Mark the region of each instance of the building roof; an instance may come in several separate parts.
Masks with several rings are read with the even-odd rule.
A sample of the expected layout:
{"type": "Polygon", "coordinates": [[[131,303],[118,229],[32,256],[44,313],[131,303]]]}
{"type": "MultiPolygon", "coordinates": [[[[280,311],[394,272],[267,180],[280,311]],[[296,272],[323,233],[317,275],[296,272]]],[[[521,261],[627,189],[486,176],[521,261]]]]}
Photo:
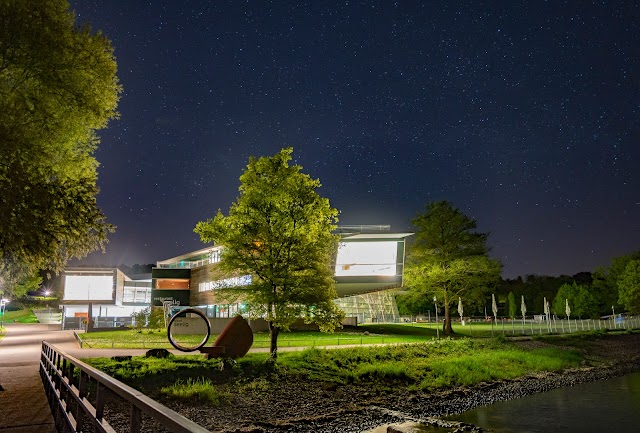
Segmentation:
{"type": "Polygon", "coordinates": [[[199,250],[187,253],[174,257],[163,260],[157,261],[157,266],[169,264],[178,262],[183,261],[195,261],[208,255],[212,252],[217,250],[221,250],[223,248],[220,246],[210,246],[199,250]]]}
{"type": "Polygon", "coordinates": [[[383,239],[387,239],[392,240],[405,238],[409,236],[413,235],[413,233],[360,233],[356,234],[348,234],[342,236],[342,240],[360,240],[383,239]]]}

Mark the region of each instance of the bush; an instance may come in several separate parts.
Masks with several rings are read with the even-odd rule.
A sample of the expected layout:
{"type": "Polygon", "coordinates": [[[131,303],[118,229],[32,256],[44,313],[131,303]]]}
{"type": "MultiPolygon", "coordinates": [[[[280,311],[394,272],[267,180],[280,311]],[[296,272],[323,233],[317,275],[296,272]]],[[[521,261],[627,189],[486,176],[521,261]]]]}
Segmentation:
{"type": "Polygon", "coordinates": [[[164,319],[164,311],[162,307],[148,307],[130,315],[134,320],[135,324],[134,326],[139,332],[144,328],[154,329],[164,328],[165,324],[164,319]]]}
{"type": "Polygon", "coordinates": [[[187,398],[190,399],[203,400],[208,402],[214,406],[218,406],[230,400],[230,395],[227,393],[222,393],[213,385],[211,381],[203,378],[195,379],[188,378],[186,382],[181,380],[179,380],[170,386],[161,388],[161,393],[173,398],[183,399],[187,398]]]}

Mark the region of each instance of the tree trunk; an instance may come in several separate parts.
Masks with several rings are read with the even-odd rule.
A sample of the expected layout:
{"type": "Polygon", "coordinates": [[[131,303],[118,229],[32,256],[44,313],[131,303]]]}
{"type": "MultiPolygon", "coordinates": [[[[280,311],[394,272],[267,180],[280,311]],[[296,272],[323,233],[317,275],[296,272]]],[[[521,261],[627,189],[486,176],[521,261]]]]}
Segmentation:
{"type": "Polygon", "coordinates": [[[446,335],[450,335],[454,333],[451,324],[450,309],[449,300],[445,292],[444,299],[445,319],[443,325],[443,334],[446,335]]]}
{"type": "Polygon", "coordinates": [[[275,326],[272,321],[267,322],[269,326],[270,340],[270,358],[275,359],[273,360],[277,359],[277,341],[280,329],[278,328],[280,327],[275,326]]]}

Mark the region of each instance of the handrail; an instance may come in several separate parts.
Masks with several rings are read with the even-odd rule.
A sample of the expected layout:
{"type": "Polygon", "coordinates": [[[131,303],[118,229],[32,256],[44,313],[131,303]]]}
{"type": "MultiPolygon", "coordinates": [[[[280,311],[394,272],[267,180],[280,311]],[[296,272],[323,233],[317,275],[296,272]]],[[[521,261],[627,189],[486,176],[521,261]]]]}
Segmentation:
{"type": "Polygon", "coordinates": [[[96,431],[104,433],[116,433],[114,429],[103,416],[109,390],[130,403],[129,426],[129,433],[139,433],[142,425],[142,414],[147,415],[173,433],[209,433],[208,430],[136,390],[64,352],[43,340],[40,367],[40,374],[58,431],[80,432],[85,420],[89,421],[96,431]],[[96,383],[95,404],[88,400],[90,382],[96,383]],[[79,369],[79,375],[74,373],[79,369]]]}

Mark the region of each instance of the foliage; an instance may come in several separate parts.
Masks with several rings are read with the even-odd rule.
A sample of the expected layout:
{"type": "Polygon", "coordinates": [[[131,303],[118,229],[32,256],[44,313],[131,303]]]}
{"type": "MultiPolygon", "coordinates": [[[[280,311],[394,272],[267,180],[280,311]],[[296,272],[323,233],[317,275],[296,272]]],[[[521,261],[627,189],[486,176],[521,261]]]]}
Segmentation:
{"type": "Polygon", "coordinates": [[[509,292],[508,299],[507,297],[508,303],[508,311],[509,317],[513,319],[517,317],[518,307],[515,296],[513,292],[509,292]]]}
{"type": "Polygon", "coordinates": [[[564,275],[558,276],[536,275],[527,275],[523,278],[507,279],[501,282],[497,291],[500,299],[506,298],[510,292],[513,292],[518,305],[523,295],[525,297],[528,314],[544,314],[544,297],[551,302],[555,298],[560,287],[564,284],[570,284],[574,281],[584,284],[589,284],[583,280],[588,279],[582,273],[571,276],[564,275]]]}
{"type": "Polygon", "coordinates": [[[636,259],[637,260],[630,260],[627,264],[624,271],[618,280],[619,296],[619,303],[624,306],[629,313],[634,314],[640,314],[640,260],[636,259]]]}
{"type": "Polygon", "coordinates": [[[100,33],[92,33],[88,27],[74,28],[74,17],[66,0],[35,0],[5,1],[0,10],[0,282],[7,291],[14,291],[15,286],[39,270],[48,269],[56,272],[62,269],[70,257],[81,257],[104,246],[106,235],[112,228],[96,204],[97,163],[93,155],[98,143],[96,130],[104,128],[109,120],[117,117],[116,106],[121,90],[116,75],[116,64],[110,42],[100,33]]]}
{"type": "Polygon", "coordinates": [[[43,281],[43,278],[37,273],[25,274],[21,279],[17,281],[13,289],[12,293],[14,297],[19,297],[24,295],[30,291],[35,291],[39,288],[43,281]]]}
{"type": "Polygon", "coordinates": [[[555,314],[562,317],[566,316],[566,301],[568,300],[571,310],[572,316],[582,318],[599,318],[599,312],[596,299],[589,286],[578,284],[575,281],[571,284],[565,284],[561,286],[557,294],[553,303],[553,310],[555,314]]]}
{"type": "Polygon", "coordinates": [[[202,400],[207,402],[213,406],[218,406],[231,400],[231,393],[221,393],[211,381],[204,378],[195,379],[189,378],[185,381],[179,380],[172,385],[161,388],[161,393],[173,398],[180,399],[189,399],[202,400]]]}
{"type": "Polygon", "coordinates": [[[464,303],[471,307],[484,303],[486,294],[499,281],[501,266],[498,261],[489,258],[486,244],[487,234],[475,232],[477,225],[475,220],[471,219],[445,201],[428,203],[424,213],[418,215],[412,222],[417,227],[416,240],[410,249],[405,268],[405,283],[412,291],[430,299],[435,296],[439,305],[444,306],[445,313],[443,329],[446,334],[454,333],[451,327],[450,307],[461,297],[464,303]]]}
{"type": "Polygon", "coordinates": [[[434,309],[434,304],[432,300],[415,291],[407,291],[407,292],[396,294],[396,302],[398,309],[400,315],[417,315],[422,314],[423,316],[426,312],[434,309]]]}
{"type": "Polygon", "coordinates": [[[183,391],[197,394],[198,384],[216,383],[224,396],[225,390],[231,390],[235,393],[251,392],[262,395],[269,392],[269,384],[274,378],[289,379],[298,386],[305,382],[317,382],[337,384],[358,384],[371,389],[390,389],[400,385],[412,389],[428,389],[453,387],[500,379],[513,378],[539,371],[551,371],[578,366],[583,359],[579,352],[563,348],[521,349],[508,343],[495,340],[441,339],[428,343],[405,345],[371,346],[338,350],[308,349],[303,351],[281,352],[276,369],[264,353],[254,353],[238,360],[237,366],[230,370],[222,371],[213,367],[215,361],[192,357],[172,357],[166,360],[134,357],[131,361],[116,362],[110,359],[90,359],[85,361],[122,380],[150,383],[152,381],[162,388],[174,385],[176,381],[188,377],[201,377],[190,387],[182,386],[183,391]]]}
{"type": "Polygon", "coordinates": [[[162,307],[155,307],[151,306],[143,309],[137,312],[132,313],[131,316],[134,320],[135,324],[135,329],[140,331],[144,328],[155,329],[164,328],[164,312],[162,307]]]}
{"type": "Polygon", "coordinates": [[[338,211],[331,207],[328,200],[319,196],[315,190],[320,187],[320,182],[301,172],[302,167],[290,164],[292,148],[285,148],[272,157],[251,158],[246,170],[240,178],[239,196],[226,217],[220,210],[214,218],[197,224],[195,230],[204,242],[213,242],[224,246],[220,267],[230,272],[240,272],[253,275],[251,286],[227,290],[243,298],[248,307],[247,313],[254,317],[264,317],[269,324],[271,339],[270,354],[274,359],[277,355],[277,338],[280,330],[285,330],[300,317],[317,324],[324,330],[333,329],[340,324],[342,313],[333,302],[336,294],[331,263],[339,238],[331,233],[337,220],[338,211]]]}

